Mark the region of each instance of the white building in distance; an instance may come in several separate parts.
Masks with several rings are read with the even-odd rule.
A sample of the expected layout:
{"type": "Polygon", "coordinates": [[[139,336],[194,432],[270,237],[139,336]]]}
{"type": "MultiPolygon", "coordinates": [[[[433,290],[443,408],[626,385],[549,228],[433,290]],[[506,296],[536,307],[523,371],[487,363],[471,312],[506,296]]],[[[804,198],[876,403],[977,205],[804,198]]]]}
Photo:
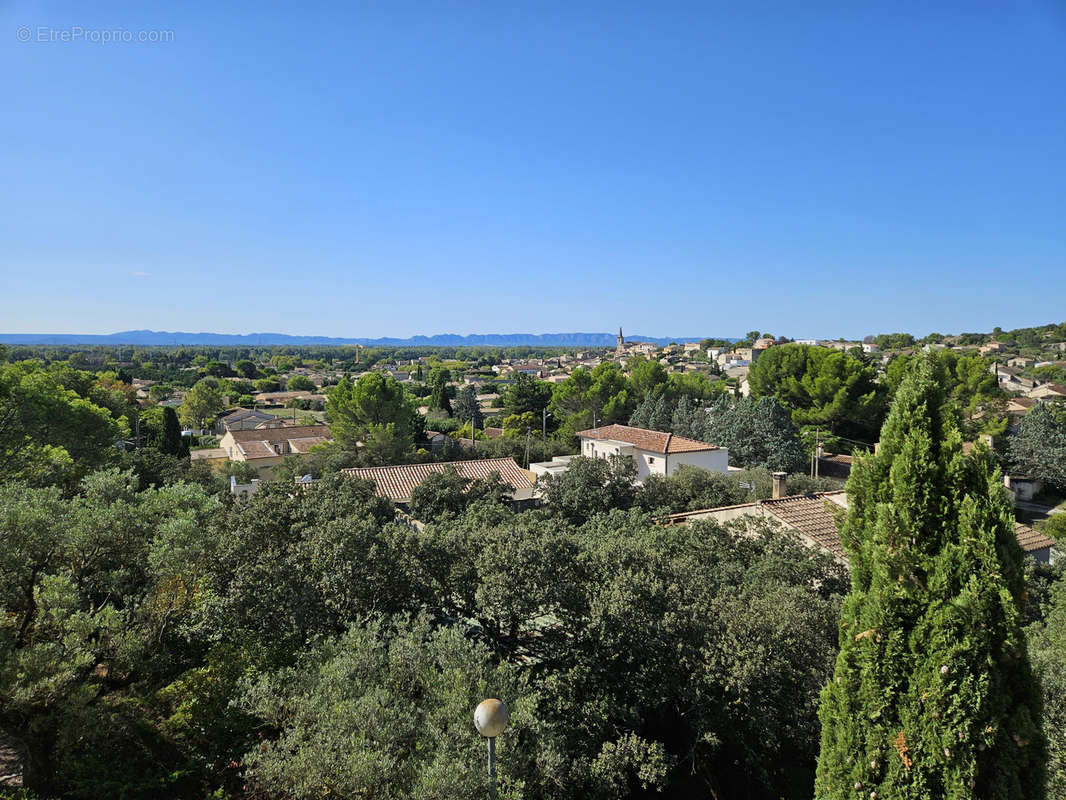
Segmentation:
{"type": "Polygon", "coordinates": [[[716,472],[728,472],[728,449],[669,433],[613,424],[577,432],[580,443],[580,456],[605,459],[611,456],[626,456],[633,459],[637,472],[637,481],[641,482],[650,475],[672,475],[682,464],[716,472]]]}

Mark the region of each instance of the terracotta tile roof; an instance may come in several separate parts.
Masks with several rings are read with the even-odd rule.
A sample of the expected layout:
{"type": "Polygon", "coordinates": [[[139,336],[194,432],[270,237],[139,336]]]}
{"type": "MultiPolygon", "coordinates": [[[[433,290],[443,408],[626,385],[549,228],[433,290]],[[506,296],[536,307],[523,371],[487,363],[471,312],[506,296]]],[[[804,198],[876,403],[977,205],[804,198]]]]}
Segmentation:
{"type": "Polygon", "coordinates": [[[452,468],[462,477],[473,480],[488,478],[493,471],[499,473],[501,480],[515,491],[530,490],[534,487],[528,473],[520,468],[512,458],[502,458],[400,465],[366,468],[352,468],[341,470],[345,474],[374,481],[376,488],[376,493],[395,502],[406,502],[410,500],[411,492],[432,473],[443,473],[448,467],[452,468]]]}
{"type": "Polygon", "coordinates": [[[193,450],[190,453],[190,460],[215,459],[223,459],[228,457],[227,451],[223,448],[203,448],[205,449],[193,450]]]}
{"type": "Polygon", "coordinates": [[[229,431],[229,435],[233,436],[234,441],[241,443],[249,441],[264,441],[272,443],[280,443],[295,439],[310,437],[329,437],[329,430],[327,425],[306,425],[298,426],[229,431]]]}
{"type": "MultiPolygon", "coordinates": [[[[834,502],[834,498],[843,499],[843,492],[828,492],[815,494],[791,496],[777,499],[762,500],[757,503],[675,514],[668,517],[668,524],[685,524],[689,518],[698,519],[711,511],[726,511],[750,506],[754,515],[761,510],[829,552],[846,563],[847,556],[840,541],[836,523],[837,513],[845,507],[842,503],[834,502]]],[[[1021,523],[1015,522],[1014,531],[1023,552],[1032,553],[1055,545],[1055,541],[1021,523]]]]}
{"type": "Polygon", "coordinates": [[[762,508],[786,525],[839,558],[846,559],[846,554],[840,541],[833,511],[840,507],[820,494],[787,497],[762,501],[762,508]]]}
{"type": "Polygon", "coordinates": [[[673,434],[617,424],[613,424],[578,432],[577,437],[601,440],[613,440],[628,443],[640,449],[660,454],[717,450],[718,446],[673,434]]]}
{"type": "Polygon", "coordinates": [[[235,443],[238,449],[247,459],[273,457],[279,455],[274,449],[272,445],[263,441],[247,441],[235,443]]]}
{"type": "Polygon", "coordinates": [[[1015,522],[1015,534],[1024,552],[1030,552],[1054,546],[1056,542],[1050,538],[1019,522],[1015,522]]]}
{"type": "Polygon", "coordinates": [[[328,442],[328,437],[322,436],[307,437],[288,440],[293,453],[302,454],[309,452],[311,447],[328,442]]]}
{"type": "MultiPolygon", "coordinates": [[[[762,501],[762,507],[787,525],[840,558],[847,559],[837,531],[834,510],[840,507],[828,499],[828,492],[811,495],[802,495],[762,501]]],[[[1027,553],[1053,546],[1056,542],[1022,523],[1015,522],[1015,534],[1022,549],[1027,553]]]]}
{"type": "Polygon", "coordinates": [[[329,427],[323,425],[262,428],[247,430],[229,430],[226,436],[231,436],[238,450],[248,459],[275,457],[280,455],[299,454],[307,453],[312,446],[326,442],[330,439],[329,427]],[[282,453],[277,452],[276,446],[281,446],[282,453]]]}

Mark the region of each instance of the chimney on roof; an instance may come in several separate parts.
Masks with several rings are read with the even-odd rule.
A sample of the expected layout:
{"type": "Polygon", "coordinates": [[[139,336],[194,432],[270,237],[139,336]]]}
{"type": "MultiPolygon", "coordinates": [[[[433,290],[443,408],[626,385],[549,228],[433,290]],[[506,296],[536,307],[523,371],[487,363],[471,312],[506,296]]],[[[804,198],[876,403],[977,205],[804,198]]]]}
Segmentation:
{"type": "Polygon", "coordinates": [[[787,473],[782,471],[772,473],[773,484],[772,487],[772,499],[778,499],[786,496],[786,483],[787,473]]]}

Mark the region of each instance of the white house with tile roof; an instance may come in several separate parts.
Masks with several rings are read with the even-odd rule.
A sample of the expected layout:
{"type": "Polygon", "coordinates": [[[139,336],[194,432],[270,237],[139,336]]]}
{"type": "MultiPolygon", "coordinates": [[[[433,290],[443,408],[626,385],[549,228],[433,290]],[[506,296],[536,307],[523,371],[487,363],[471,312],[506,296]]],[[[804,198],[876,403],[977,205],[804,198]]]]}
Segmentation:
{"type": "Polygon", "coordinates": [[[728,449],[669,433],[621,425],[611,424],[578,432],[581,456],[605,459],[615,455],[631,457],[637,469],[637,481],[641,482],[650,475],[671,475],[682,465],[698,467],[709,471],[728,472],[728,449]]]}

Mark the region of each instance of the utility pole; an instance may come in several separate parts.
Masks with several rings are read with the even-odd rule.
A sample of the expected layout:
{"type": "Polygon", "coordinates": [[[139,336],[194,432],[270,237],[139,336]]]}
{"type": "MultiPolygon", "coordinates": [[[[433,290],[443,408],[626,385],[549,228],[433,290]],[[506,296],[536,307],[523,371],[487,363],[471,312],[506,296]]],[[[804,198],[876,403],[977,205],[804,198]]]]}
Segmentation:
{"type": "Polygon", "coordinates": [[[546,420],[548,413],[545,407],[542,411],[542,440],[546,443],[546,420]]]}
{"type": "Polygon", "coordinates": [[[814,456],[814,471],[813,478],[819,478],[819,463],[821,446],[820,443],[820,428],[816,428],[816,432],[814,456]]]}

